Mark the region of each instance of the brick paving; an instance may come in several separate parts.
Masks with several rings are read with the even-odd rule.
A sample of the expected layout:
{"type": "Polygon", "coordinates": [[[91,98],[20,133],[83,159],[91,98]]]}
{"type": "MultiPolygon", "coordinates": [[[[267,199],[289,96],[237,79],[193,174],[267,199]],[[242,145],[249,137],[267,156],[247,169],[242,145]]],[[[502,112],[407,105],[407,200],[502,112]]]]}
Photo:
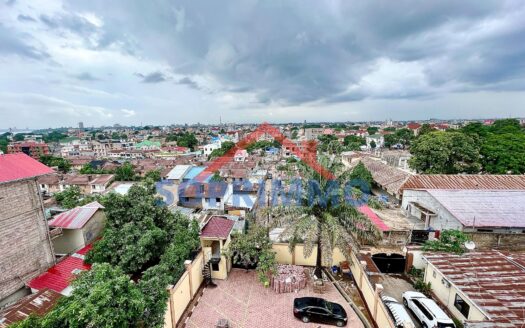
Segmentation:
{"type": "Polygon", "coordinates": [[[321,294],[314,293],[310,284],[304,289],[296,293],[277,294],[272,289],[263,287],[259,282],[254,271],[247,271],[240,269],[232,269],[227,280],[214,280],[218,287],[213,288],[206,288],[196,307],[186,323],[187,328],[214,328],[219,319],[227,319],[233,328],[291,328],[334,327],[317,323],[306,324],[294,317],[292,311],[294,298],[307,296],[322,297],[330,301],[340,303],[345,309],[349,318],[347,328],[363,328],[362,324],[348,304],[333,285],[329,284],[325,293],[321,294]]]}

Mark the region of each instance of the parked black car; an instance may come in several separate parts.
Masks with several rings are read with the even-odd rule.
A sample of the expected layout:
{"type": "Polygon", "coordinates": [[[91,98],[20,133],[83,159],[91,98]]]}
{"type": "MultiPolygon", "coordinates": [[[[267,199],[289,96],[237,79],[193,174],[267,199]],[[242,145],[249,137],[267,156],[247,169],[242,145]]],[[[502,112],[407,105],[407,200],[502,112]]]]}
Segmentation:
{"type": "Polygon", "coordinates": [[[301,319],[304,323],[313,322],[330,324],[334,324],[339,327],[346,326],[348,318],[346,313],[343,307],[337,303],[333,303],[321,298],[311,297],[304,297],[300,298],[295,298],[293,312],[295,317],[301,319]]]}

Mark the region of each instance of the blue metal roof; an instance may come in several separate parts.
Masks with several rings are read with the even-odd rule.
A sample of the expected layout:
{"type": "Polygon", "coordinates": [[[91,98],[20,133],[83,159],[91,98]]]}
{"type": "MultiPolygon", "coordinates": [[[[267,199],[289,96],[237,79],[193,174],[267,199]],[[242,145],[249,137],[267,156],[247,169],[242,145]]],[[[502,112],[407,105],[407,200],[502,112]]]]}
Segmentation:
{"type": "Polygon", "coordinates": [[[183,178],[183,179],[187,179],[191,180],[198,176],[200,173],[204,171],[206,167],[192,167],[188,172],[183,178]]]}

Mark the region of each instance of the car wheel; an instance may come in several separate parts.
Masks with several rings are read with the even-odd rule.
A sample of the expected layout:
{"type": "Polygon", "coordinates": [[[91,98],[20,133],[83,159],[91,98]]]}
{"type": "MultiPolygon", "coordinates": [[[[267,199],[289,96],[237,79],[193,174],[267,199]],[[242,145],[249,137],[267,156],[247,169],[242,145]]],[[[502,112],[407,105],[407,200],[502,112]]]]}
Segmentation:
{"type": "Polygon", "coordinates": [[[426,324],[427,323],[422,323],[422,327],[424,328],[428,328],[426,324]]]}
{"type": "Polygon", "coordinates": [[[304,323],[308,323],[310,320],[307,316],[303,316],[302,319],[302,320],[304,323]]]}
{"type": "Polygon", "coordinates": [[[408,307],[408,303],[406,299],[404,298],[403,297],[403,302],[404,306],[408,307]]]}
{"type": "Polygon", "coordinates": [[[343,327],[344,326],[344,322],[342,321],[337,321],[336,326],[339,327],[343,327]]]}

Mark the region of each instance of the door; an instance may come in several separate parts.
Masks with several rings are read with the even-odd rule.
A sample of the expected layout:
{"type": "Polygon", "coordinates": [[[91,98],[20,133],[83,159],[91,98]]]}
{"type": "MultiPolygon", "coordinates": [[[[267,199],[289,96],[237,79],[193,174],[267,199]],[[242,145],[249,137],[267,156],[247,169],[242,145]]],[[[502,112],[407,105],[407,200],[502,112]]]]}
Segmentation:
{"type": "Polygon", "coordinates": [[[321,323],[332,323],[331,320],[331,315],[327,310],[320,308],[310,308],[308,311],[310,316],[310,320],[313,321],[321,323]]]}

